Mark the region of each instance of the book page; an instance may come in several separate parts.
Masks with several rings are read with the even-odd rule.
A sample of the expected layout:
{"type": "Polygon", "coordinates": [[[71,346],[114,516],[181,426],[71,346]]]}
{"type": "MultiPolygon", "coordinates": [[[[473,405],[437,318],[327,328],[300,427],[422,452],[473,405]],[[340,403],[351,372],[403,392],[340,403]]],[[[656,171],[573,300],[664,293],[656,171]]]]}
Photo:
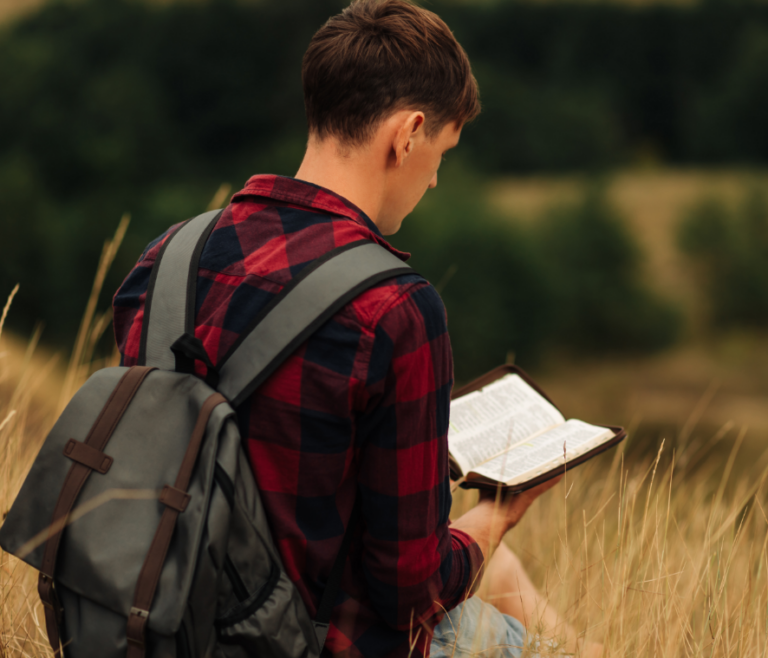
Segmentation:
{"type": "Polygon", "coordinates": [[[500,454],[512,446],[548,429],[564,422],[564,418],[556,408],[537,392],[517,374],[510,374],[477,391],[452,401],[448,439],[450,452],[465,474],[477,466],[500,454]]]}
{"type": "Polygon", "coordinates": [[[602,439],[613,436],[613,432],[609,429],[588,424],[582,421],[573,419],[513,448],[505,453],[471,470],[479,475],[508,484],[515,484],[531,479],[559,465],[564,463],[564,444],[568,461],[573,459],[599,445],[602,439]]]}

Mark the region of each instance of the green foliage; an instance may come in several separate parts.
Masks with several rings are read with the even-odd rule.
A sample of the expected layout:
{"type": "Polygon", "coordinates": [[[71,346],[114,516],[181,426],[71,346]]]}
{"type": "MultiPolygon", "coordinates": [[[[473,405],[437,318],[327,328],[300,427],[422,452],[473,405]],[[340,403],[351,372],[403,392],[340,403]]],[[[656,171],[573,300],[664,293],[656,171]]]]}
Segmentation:
{"type": "Polygon", "coordinates": [[[223,180],[238,186],[258,170],[293,174],[302,153],[305,132],[300,81],[300,57],[314,30],[343,3],[327,0],[309,5],[290,1],[249,8],[227,1],[206,5],[179,5],[157,8],[124,0],[87,0],[81,3],[52,3],[36,14],[0,34],[0,173],[0,297],[18,281],[22,285],[9,323],[24,333],[38,320],[45,321],[45,339],[70,345],[87,298],[103,241],[112,234],[124,211],[132,213],[131,229],[104,289],[114,290],[147,243],[170,225],[202,211],[223,180]]]}
{"type": "Polygon", "coordinates": [[[484,203],[484,190],[459,165],[441,169],[440,183],[405,221],[399,233],[391,238],[395,245],[414,254],[410,264],[420,273],[434,283],[445,302],[455,359],[457,378],[464,381],[502,363],[510,351],[515,352],[522,363],[530,363],[538,358],[552,332],[555,311],[553,282],[531,236],[518,225],[497,221],[484,203]]]}
{"type": "Polygon", "coordinates": [[[726,160],[748,163],[763,163],[768,157],[768,125],[765,120],[768,109],[768,26],[758,24],[744,31],[733,59],[730,72],[719,79],[711,88],[701,95],[693,111],[688,138],[692,154],[705,161],[719,161],[726,160]]]}
{"type": "Polygon", "coordinates": [[[714,323],[722,326],[749,325],[757,327],[768,327],[768,200],[762,191],[755,189],[745,196],[740,208],[734,211],[717,199],[708,199],[696,205],[681,224],[678,237],[680,247],[695,262],[702,287],[707,293],[714,323]]]}
{"type": "Polygon", "coordinates": [[[767,129],[763,119],[768,113],[764,35],[768,33],[768,7],[763,3],[711,2],[688,7],[656,4],[640,10],[634,6],[604,3],[589,4],[505,2],[482,7],[467,3],[460,7],[435,2],[434,8],[450,24],[473,62],[486,110],[476,128],[467,132],[466,145],[473,155],[475,164],[489,171],[599,169],[618,163],[630,162],[649,149],[669,163],[768,161],[767,129]]]}
{"type": "MultiPolygon", "coordinates": [[[[133,223],[104,290],[114,290],[146,244],[170,225],[202,210],[223,180],[238,188],[253,172],[294,173],[305,141],[299,62],[313,32],[348,0],[217,0],[205,3],[154,4],[122,0],[47,3],[40,12],[0,30],[0,297],[19,281],[22,287],[10,319],[13,328],[27,332],[38,319],[46,323],[45,339],[71,345],[102,245],[124,212],[131,211],[133,223]]],[[[446,19],[469,54],[481,86],[485,113],[463,133],[461,149],[470,168],[487,174],[603,168],[632,161],[648,145],[670,162],[767,162],[768,7],[750,4],[706,4],[692,8],[656,7],[645,9],[600,4],[466,3],[436,0],[428,6],[446,19]]],[[[515,316],[488,320],[490,326],[507,322],[510,333],[488,343],[495,363],[509,348],[532,355],[567,330],[558,328],[540,294],[500,289],[515,316]]],[[[513,229],[504,246],[467,238],[467,253],[481,254],[486,268],[520,267],[516,277],[544,288],[562,277],[535,255],[539,242],[522,230],[513,229]]],[[[663,325],[637,290],[615,301],[647,308],[639,321],[663,325]]],[[[457,279],[445,294],[458,296],[462,285],[457,279]]],[[[475,315],[481,316],[479,303],[466,296],[475,315]]],[[[621,330],[632,336],[634,324],[621,330]]]]}
{"type": "Polygon", "coordinates": [[[515,172],[533,170],[568,170],[603,167],[621,161],[621,137],[610,102],[602,91],[549,84],[544,81],[531,82],[515,72],[481,63],[476,70],[483,97],[483,112],[477,124],[466,127],[464,143],[476,166],[488,172],[515,172]]]}
{"type": "Polygon", "coordinates": [[[541,250],[557,282],[558,317],[555,341],[575,351],[643,351],[661,348],[670,345],[678,335],[680,315],[667,303],[656,296],[641,284],[641,256],[637,246],[622,220],[608,204],[600,188],[592,188],[578,206],[554,209],[537,230],[541,250]]]}
{"type": "Polygon", "coordinates": [[[595,189],[578,205],[556,209],[534,224],[499,221],[484,203],[482,187],[459,166],[453,166],[441,175],[439,185],[406,220],[393,242],[402,249],[413,251],[412,266],[436,285],[446,305],[458,380],[465,381],[503,362],[510,351],[523,366],[538,362],[551,348],[578,355],[587,352],[644,352],[668,346],[677,338],[680,316],[666,303],[640,284],[641,258],[638,248],[619,216],[607,205],[601,190],[595,189]]]}

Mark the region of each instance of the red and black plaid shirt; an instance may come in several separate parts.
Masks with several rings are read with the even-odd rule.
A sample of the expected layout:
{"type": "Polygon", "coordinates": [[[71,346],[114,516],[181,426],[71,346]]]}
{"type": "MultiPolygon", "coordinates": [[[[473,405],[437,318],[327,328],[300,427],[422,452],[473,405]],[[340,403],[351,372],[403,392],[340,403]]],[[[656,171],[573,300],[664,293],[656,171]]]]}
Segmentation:
{"type": "MultiPolygon", "coordinates": [[[[326,653],[373,657],[428,653],[432,627],[439,620],[441,608],[454,608],[472,589],[483,558],[478,546],[468,535],[449,526],[451,499],[448,475],[447,440],[452,360],[444,307],[435,289],[419,275],[409,274],[388,280],[361,294],[324,325],[282,365],[280,369],[237,410],[269,521],[287,570],[313,617],[358,496],[363,518],[351,548],[326,645],[326,653]]],[[[202,252],[197,287],[196,332],[215,365],[258,312],[303,268],[332,249],[362,239],[376,241],[405,260],[408,256],[392,248],[360,209],[328,190],[290,178],[265,175],[253,177],[225,210],[202,252]]],[[[150,245],[114,297],[115,332],[124,365],[136,365],[147,285],[156,254],[170,230],[150,245]]]]}

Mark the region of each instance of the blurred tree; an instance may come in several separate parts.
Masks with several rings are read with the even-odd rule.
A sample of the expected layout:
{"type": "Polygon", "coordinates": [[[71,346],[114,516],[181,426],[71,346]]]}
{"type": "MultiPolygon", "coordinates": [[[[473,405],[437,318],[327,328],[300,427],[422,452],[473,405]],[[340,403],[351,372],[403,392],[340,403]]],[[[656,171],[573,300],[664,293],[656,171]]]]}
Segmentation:
{"type": "Polygon", "coordinates": [[[702,287],[708,294],[712,319],[716,325],[727,326],[750,325],[760,327],[768,327],[768,200],[762,190],[755,189],[746,195],[740,208],[734,212],[718,199],[707,199],[693,207],[679,229],[679,245],[695,262],[702,287]]]}
{"type": "Polygon", "coordinates": [[[621,218],[607,203],[601,188],[595,186],[580,204],[552,209],[541,220],[531,223],[499,221],[484,203],[481,184],[454,161],[441,173],[438,186],[407,219],[393,241],[398,247],[413,251],[412,266],[435,284],[446,305],[458,380],[465,381],[503,362],[511,351],[522,366],[534,364],[553,349],[579,356],[587,352],[645,352],[669,346],[677,337],[681,317],[670,304],[642,285],[641,253],[621,218]]]}
{"type": "Polygon", "coordinates": [[[768,26],[758,24],[745,28],[740,36],[738,50],[732,58],[728,68],[711,87],[701,92],[694,108],[687,136],[692,154],[704,161],[713,162],[731,161],[755,164],[768,161],[768,68],[768,26]]]}
{"type": "Polygon", "coordinates": [[[530,83],[513,73],[481,64],[475,70],[483,95],[483,113],[477,124],[468,126],[463,146],[475,165],[486,171],[501,172],[523,172],[533,170],[564,170],[601,168],[621,161],[620,135],[611,106],[599,90],[530,83]]]}
{"type": "Polygon", "coordinates": [[[586,350],[595,352],[628,351],[641,352],[665,347],[674,342],[678,333],[680,317],[670,304],[659,298],[642,284],[642,261],[639,249],[620,216],[607,204],[602,187],[591,188],[579,206],[557,208],[550,212],[536,229],[541,251],[556,281],[557,307],[556,329],[554,335],[556,342],[576,353],[586,350]]]}
{"type": "Polygon", "coordinates": [[[103,242],[126,210],[131,210],[134,222],[104,290],[114,290],[148,241],[170,225],[203,210],[223,179],[238,186],[258,170],[292,174],[302,155],[305,129],[300,80],[300,57],[314,30],[344,4],[339,0],[316,0],[311,5],[293,0],[250,7],[226,0],[207,5],[149,6],[125,0],[87,0],[81,3],[55,3],[0,33],[0,217],[0,296],[18,281],[22,283],[9,324],[25,332],[39,319],[45,320],[47,339],[69,344],[77,327],[103,242]]]}
{"type": "Polygon", "coordinates": [[[504,362],[508,352],[514,352],[521,363],[530,364],[539,359],[551,335],[555,316],[554,291],[546,265],[529,234],[516,224],[497,220],[485,203],[482,184],[463,168],[455,157],[449,165],[441,168],[438,188],[429,192],[392,240],[395,245],[414,254],[410,264],[436,286],[446,305],[457,379],[466,381],[504,362]]]}

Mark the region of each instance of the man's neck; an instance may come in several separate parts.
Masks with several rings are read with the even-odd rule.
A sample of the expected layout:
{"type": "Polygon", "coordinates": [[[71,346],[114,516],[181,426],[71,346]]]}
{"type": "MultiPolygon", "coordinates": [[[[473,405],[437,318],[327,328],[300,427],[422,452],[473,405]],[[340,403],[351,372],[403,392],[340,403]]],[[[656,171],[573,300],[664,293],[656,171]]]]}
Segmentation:
{"type": "Polygon", "coordinates": [[[345,149],[333,138],[319,139],[310,137],[306,153],[299,169],[295,177],[330,190],[343,197],[357,206],[376,224],[380,213],[385,193],[386,179],[375,142],[362,147],[345,149]]]}

